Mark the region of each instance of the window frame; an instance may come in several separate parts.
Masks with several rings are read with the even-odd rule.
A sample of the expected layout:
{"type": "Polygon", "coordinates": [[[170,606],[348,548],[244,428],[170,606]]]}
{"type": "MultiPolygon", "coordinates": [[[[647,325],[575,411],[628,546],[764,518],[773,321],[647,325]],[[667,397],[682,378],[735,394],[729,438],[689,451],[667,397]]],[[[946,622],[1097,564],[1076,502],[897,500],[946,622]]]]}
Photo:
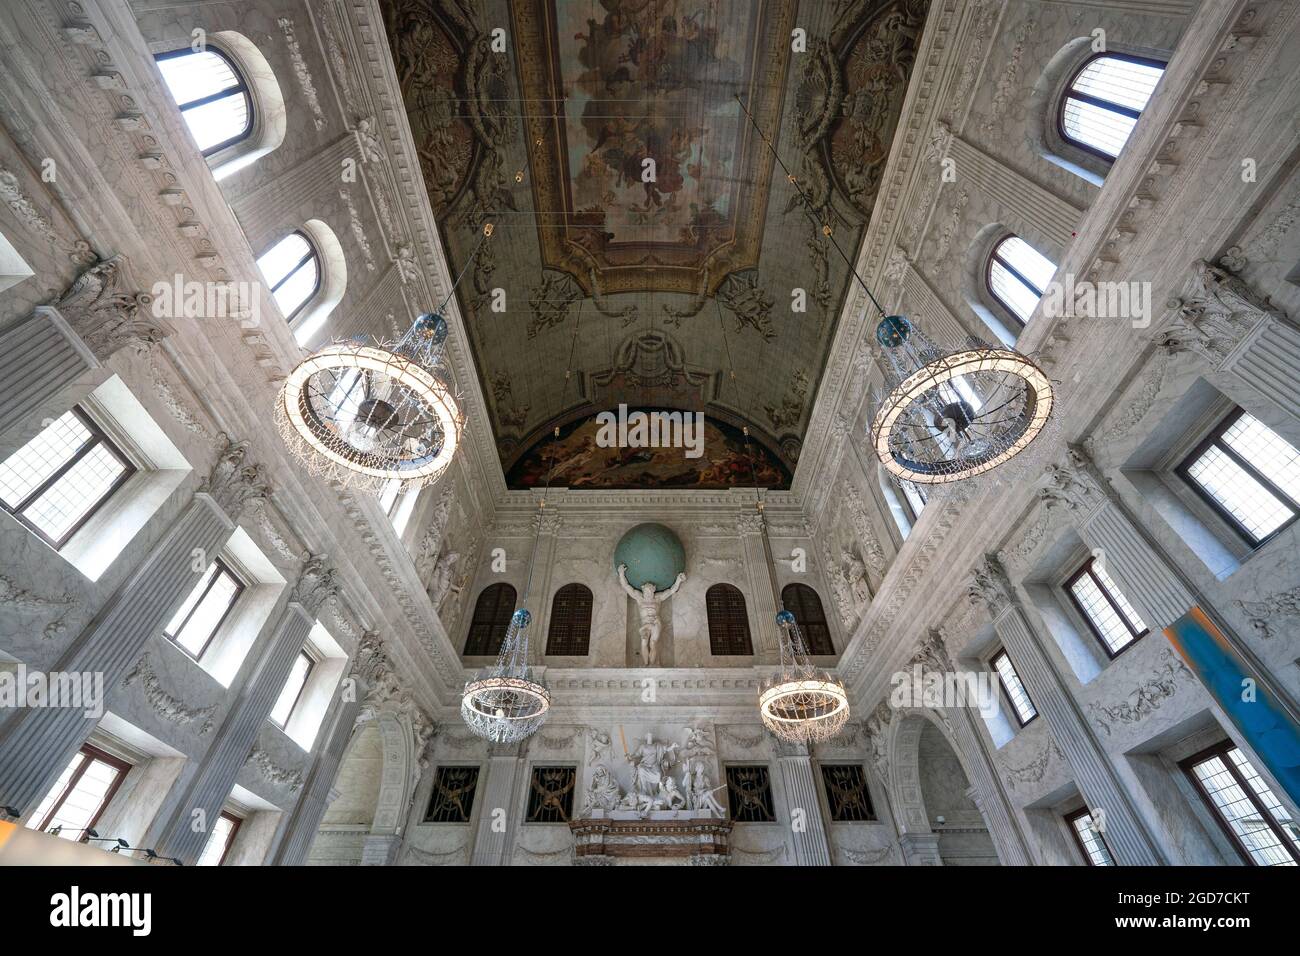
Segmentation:
{"type": "Polygon", "coordinates": [[[106,763],[119,771],[117,776],[105,793],[98,807],[86,826],[78,842],[84,843],[89,840],[89,830],[93,829],[112,801],[129,772],[134,768],[132,764],[105,751],[89,743],[85,743],[76,752],[83,760],[48,811],[39,826],[32,828],[37,832],[46,833],[49,824],[70,795],[89,766],[95,761],[106,763]]]}
{"type": "MultiPolygon", "coordinates": [[[[752,636],[748,618],[748,611],[743,592],[736,586],[727,582],[715,582],[705,592],[706,618],[711,656],[741,657],[754,655],[752,636]],[[728,601],[739,600],[739,623],[743,630],[743,650],[728,650],[731,639],[725,636],[720,640],[715,639],[715,631],[730,631],[737,622],[730,620],[719,620],[716,627],[709,596],[715,593],[725,595],[728,601]]],[[[728,614],[736,610],[733,606],[728,609],[728,614]]]]}
{"type": "Polygon", "coordinates": [[[20,502],[12,507],[0,501],[0,507],[58,553],[139,469],[129,457],[79,405],[69,409],[92,435],[69,458],[36,487],[20,502]],[[53,538],[24,515],[23,511],[43,495],[83,458],[99,445],[103,445],[124,467],[123,472],[93,505],[57,540],[53,538]]]}
{"type": "MultiPolygon", "coordinates": [[[[1300,519],[1300,504],[1238,452],[1221,440],[1223,435],[1247,413],[1244,408],[1238,407],[1226,415],[1180,462],[1174,469],[1175,473],[1253,551],[1259,549],[1300,519]],[[1294,513],[1292,517],[1263,538],[1258,538],[1232,515],[1230,511],[1190,474],[1190,468],[1213,446],[1244,470],[1294,513]]],[[[1268,429],[1268,424],[1261,422],[1268,429]]]]}
{"type": "Polygon", "coordinates": [[[524,813],[523,826],[541,825],[568,825],[574,818],[577,794],[578,768],[576,764],[560,763],[540,763],[530,765],[528,776],[527,798],[524,802],[524,813]],[[539,778],[539,774],[548,771],[563,771],[570,775],[570,782],[568,788],[560,797],[561,803],[568,805],[553,809],[540,804],[541,798],[534,784],[539,778]],[[562,816],[559,820],[533,818],[535,814],[557,812],[562,816]],[[534,806],[535,799],[540,805],[534,806]]]}
{"type": "Polygon", "coordinates": [[[827,657],[836,655],[834,636],[831,632],[830,622],[825,610],[825,605],[816,589],[809,585],[798,581],[787,583],[781,590],[781,607],[790,610],[795,614],[797,625],[803,630],[806,645],[805,650],[810,657],[827,657]],[[806,603],[801,600],[799,610],[792,609],[786,597],[787,590],[795,589],[792,593],[803,594],[797,588],[806,588],[816,600],[816,605],[822,614],[820,620],[813,620],[803,613],[806,603]],[[825,632],[826,644],[829,648],[827,652],[814,651],[810,625],[819,627],[825,632]]]}
{"type": "Polygon", "coordinates": [[[590,588],[579,582],[570,582],[557,589],[552,598],[547,630],[545,656],[588,656],[590,652],[591,627],[594,609],[594,596],[590,588]],[[559,605],[562,598],[574,603],[564,609],[567,619],[557,625],[559,605]],[[580,609],[585,605],[585,627],[583,623],[584,615],[580,609]]]}
{"type": "MultiPolygon", "coordinates": [[[[518,602],[518,591],[508,582],[493,582],[482,589],[476,598],[474,608],[471,614],[462,654],[466,657],[489,657],[498,655],[509,627],[509,619],[513,614],[518,602]],[[491,621],[479,621],[479,607],[485,596],[490,590],[508,588],[511,595],[510,602],[510,612],[505,619],[505,630],[501,634],[501,641],[497,642],[494,650],[490,642],[484,641],[482,650],[473,645],[477,627],[490,627],[494,629],[502,626],[499,616],[491,621]]],[[[495,639],[495,632],[487,635],[495,639]]],[[[499,593],[505,593],[502,589],[499,593]]]]}
{"type": "Polygon", "coordinates": [[[992,270],[995,261],[1000,264],[1029,289],[1036,292],[1040,302],[1046,291],[1039,288],[1007,259],[998,252],[1009,239],[1018,239],[1033,248],[1032,243],[1015,233],[1008,231],[995,241],[989,249],[984,268],[984,283],[985,289],[995,302],[1018,327],[1012,330],[1018,335],[1026,328],[1029,319],[1022,319],[1017,311],[1000,296],[994,288],[992,270]]]}
{"type": "Polygon", "coordinates": [[[292,323],[308,305],[317,298],[323,286],[324,270],[324,262],[317,244],[306,230],[299,228],[290,231],[270,244],[257,256],[255,261],[259,260],[281,243],[295,235],[300,236],[307,244],[309,253],[290,269],[273,285],[268,283],[268,293],[274,301],[274,293],[309,261],[314,259],[316,264],[315,282],[311,290],[285,318],[286,323],[292,323]]]}
{"type": "Polygon", "coordinates": [[[164,624],[163,634],[171,643],[197,662],[205,655],[214,639],[228,619],[236,604],[242,596],[247,586],[242,577],[233,570],[228,563],[219,556],[213,559],[213,563],[217,568],[202,595],[196,600],[177,630],[177,635],[169,634],[164,624]],[[223,572],[235,582],[236,589],[229,603],[205,640],[203,645],[197,654],[193,654],[179,642],[176,636],[184,632],[186,626],[223,572]]]}
{"type": "Polygon", "coordinates": [[[1150,626],[1138,633],[1134,628],[1123,609],[1111,594],[1108,588],[1092,570],[1096,557],[1091,555],[1083,564],[1063,582],[1063,589],[1089,631],[1107,655],[1108,660],[1113,660],[1123,653],[1136,645],[1141,639],[1150,633],[1150,626]],[[1073,591],[1073,584],[1085,575],[1089,576],[1094,584],[1105,598],[1130,634],[1130,640],[1121,647],[1113,651],[1103,635],[1073,591]]]}
{"type": "Polygon", "coordinates": [[[1066,144],[1082,150],[1110,165],[1119,159],[1071,136],[1066,129],[1064,119],[1067,102],[1072,98],[1096,107],[1116,113],[1137,121],[1145,110],[1136,110],[1108,100],[1073,90],[1074,85],[1086,69],[1097,60],[1107,58],[1161,69],[1162,75],[1168,68],[1168,61],[1112,51],[1102,51],[1094,54],[1085,59],[1070,75],[1059,98],[1055,116],[1056,132],[1066,144]]]}
{"type": "Polygon", "coordinates": [[[473,823],[480,785],[484,777],[480,764],[466,763],[445,763],[435,767],[429,798],[421,822],[425,825],[448,825],[467,826],[473,823]],[[439,795],[438,788],[445,772],[461,771],[473,771],[473,783],[469,797],[469,806],[464,812],[465,820],[433,819],[434,801],[439,795]]]}
{"type": "Polygon", "coordinates": [[[1038,718],[1039,713],[1028,690],[1018,672],[1013,661],[1004,647],[1000,647],[988,660],[988,666],[996,676],[1003,693],[1008,701],[1009,707],[1020,728],[1024,728],[1038,718]],[[1006,658],[1008,665],[1020,684],[1027,702],[1033,713],[1028,719],[1022,719],[1018,709],[1015,705],[1015,699],[1002,674],[995,664],[999,658],[1006,658]]]}
{"type": "Polygon", "coordinates": [[[224,865],[235,843],[241,826],[245,819],[228,810],[223,809],[219,814],[219,818],[224,818],[232,822],[232,826],[221,855],[214,865],[219,867],[224,865]]]}
{"type": "Polygon", "coordinates": [[[776,813],[776,803],[772,788],[772,775],[769,766],[763,763],[740,762],[724,764],[722,768],[723,782],[726,788],[728,819],[735,823],[758,824],[779,824],[776,813]],[[741,788],[732,784],[732,770],[758,770],[764,785],[762,793],[763,799],[759,802],[766,819],[755,819],[743,818],[737,814],[737,800],[733,800],[733,793],[739,793],[741,788]]]}
{"type": "MultiPolygon", "coordinates": [[[[225,62],[237,80],[237,85],[183,104],[171,98],[182,115],[188,110],[241,93],[245,99],[246,109],[245,128],[238,134],[199,152],[206,159],[249,138],[256,128],[255,104],[253,93],[243,72],[233,57],[211,42],[207,42],[201,51],[188,46],[154,55],[155,62],[182,58],[203,53],[212,53],[225,62]]],[[[164,86],[170,88],[164,77],[164,86]]]]}
{"type": "MultiPolygon", "coordinates": [[[[304,656],[308,659],[309,665],[299,688],[282,724],[273,717],[274,705],[268,717],[271,723],[279,729],[287,733],[287,728],[293,719],[294,715],[316,667],[320,663],[320,659],[314,652],[310,645],[304,644],[299,651],[299,656],[304,656]]],[[[289,673],[292,674],[292,665],[289,673]]]]}
{"type": "MultiPolygon", "coordinates": [[[[1092,810],[1085,805],[1078,809],[1063,815],[1064,822],[1071,835],[1087,866],[1100,868],[1106,865],[1094,861],[1074,822],[1084,816],[1092,817],[1092,810]]],[[[1114,866],[1114,855],[1106,842],[1102,833],[1094,829],[1095,836],[1105,849],[1114,866]]]]}
{"type": "Polygon", "coordinates": [[[836,762],[819,763],[820,778],[826,802],[828,820],[832,823],[880,823],[880,817],[874,806],[870,790],[869,774],[863,764],[851,761],[840,761],[836,762]],[[861,818],[853,816],[849,805],[838,805],[832,794],[830,778],[835,771],[849,769],[856,772],[861,784],[861,789],[866,801],[866,816],[861,818]]]}
{"type": "Polygon", "coordinates": [[[1224,817],[1194,770],[1195,766],[1217,756],[1234,781],[1267,824],[1291,858],[1300,866],[1300,851],[1293,842],[1293,838],[1284,831],[1269,809],[1262,804],[1253,788],[1241,774],[1230,756],[1230,751],[1242,749],[1232,740],[1226,739],[1178,762],[1178,766],[1197,792],[1210,814],[1247,866],[1264,867],[1251,856],[1249,850],[1224,817]]]}

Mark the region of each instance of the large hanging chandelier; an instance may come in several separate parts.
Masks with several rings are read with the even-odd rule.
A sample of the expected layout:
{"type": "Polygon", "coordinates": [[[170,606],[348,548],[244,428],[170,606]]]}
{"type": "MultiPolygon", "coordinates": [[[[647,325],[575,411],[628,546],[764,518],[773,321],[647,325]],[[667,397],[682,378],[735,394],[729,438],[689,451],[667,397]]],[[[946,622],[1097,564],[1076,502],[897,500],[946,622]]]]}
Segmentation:
{"type": "Polygon", "coordinates": [[[795,615],[784,606],[777,588],[772,554],[762,504],[761,499],[758,503],[761,531],[772,589],[779,609],[777,615],[779,654],[779,670],[760,685],[759,708],[762,721],[771,732],[784,741],[805,744],[828,740],[838,734],[848,721],[850,711],[847,691],[842,682],[828,671],[818,668],[811,663],[807,645],[795,615]]]}
{"type": "MultiPolygon", "coordinates": [[[[450,464],[460,443],[465,423],[463,409],[444,359],[449,326],[441,313],[456,289],[454,284],[439,311],[420,315],[405,334],[395,342],[360,337],[338,340],[308,356],[286,377],[275,408],[275,421],[286,445],[307,470],[346,487],[359,488],[377,494],[396,481],[402,491],[420,488],[437,480],[450,464]]],[[[488,223],[478,246],[493,232],[488,223]]]]}
{"type": "Polygon", "coordinates": [[[1051,415],[1054,401],[1050,379],[1034,362],[1013,349],[992,346],[972,337],[965,346],[947,350],[937,346],[900,314],[883,317],[874,332],[883,356],[884,388],[877,394],[869,432],[875,453],[886,469],[903,480],[924,484],[940,484],[974,477],[992,469],[1020,453],[1043,431],[1051,415]]]}

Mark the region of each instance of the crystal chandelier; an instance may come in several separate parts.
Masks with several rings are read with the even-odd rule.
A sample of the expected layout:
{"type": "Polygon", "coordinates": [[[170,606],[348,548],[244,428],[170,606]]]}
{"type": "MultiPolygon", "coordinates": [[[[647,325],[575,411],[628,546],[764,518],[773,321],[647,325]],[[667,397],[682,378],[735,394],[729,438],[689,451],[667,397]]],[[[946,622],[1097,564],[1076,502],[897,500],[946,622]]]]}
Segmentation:
{"type": "MultiPolygon", "coordinates": [[[[466,683],[461,699],[461,715],[469,729],[478,736],[496,743],[518,742],[530,736],[540,728],[548,716],[551,701],[549,691],[541,680],[533,677],[529,663],[528,630],[532,616],[525,606],[520,606],[513,613],[495,664],[466,683]]],[[[526,604],[544,515],[545,501],[543,497],[536,520],[536,531],[522,603],[526,604]]]]}
{"type": "MultiPolygon", "coordinates": [[[[444,358],[449,326],[441,313],[455,291],[455,284],[438,312],[422,314],[396,343],[363,338],[337,340],[304,359],[286,378],[275,407],[275,421],[286,445],[308,471],[346,487],[358,488],[377,494],[395,480],[405,492],[436,482],[452,461],[461,440],[466,419],[444,358]]],[[[493,230],[486,224],[474,257],[493,230]]]]}
{"type": "Polygon", "coordinates": [[[964,348],[941,349],[899,314],[882,317],[874,333],[883,353],[885,385],[875,400],[869,435],[877,456],[887,470],[902,479],[921,484],[941,484],[974,477],[995,468],[1023,451],[1046,427],[1055,401],[1050,380],[1034,362],[1013,349],[992,346],[972,337],[964,348]]]}
{"type": "Polygon", "coordinates": [[[817,668],[810,662],[806,643],[794,614],[785,608],[777,589],[774,566],[761,499],[758,504],[761,531],[772,589],[779,609],[776,618],[779,629],[779,670],[760,685],[759,708],[762,721],[771,732],[784,741],[805,744],[831,739],[842,730],[849,718],[849,703],[847,691],[842,682],[827,671],[817,668]]]}

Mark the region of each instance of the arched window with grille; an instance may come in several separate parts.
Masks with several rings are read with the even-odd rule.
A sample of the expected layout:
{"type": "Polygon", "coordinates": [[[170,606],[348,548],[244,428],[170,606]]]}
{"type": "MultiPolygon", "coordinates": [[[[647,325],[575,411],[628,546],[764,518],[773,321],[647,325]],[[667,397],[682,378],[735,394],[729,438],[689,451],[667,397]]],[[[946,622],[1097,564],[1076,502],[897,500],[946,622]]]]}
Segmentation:
{"type": "Polygon", "coordinates": [[[726,583],[719,583],[708,588],[706,592],[706,607],[711,654],[718,656],[748,656],[753,654],[752,642],[744,596],[738,588],[726,583]]]}
{"type": "Polygon", "coordinates": [[[490,656],[499,654],[516,605],[517,595],[515,588],[507,583],[497,583],[488,586],[480,594],[476,602],[464,650],[464,656],[490,656]]]}
{"type": "Polygon", "coordinates": [[[1119,155],[1153,93],[1166,67],[1163,61],[1116,53],[1103,53],[1090,58],[1080,67],[1066,87],[1059,112],[1059,132],[1065,140],[1107,161],[1112,161],[1119,155]]]}
{"type": "Polygon", "coordinates": [[[1022,326],[1028,322],[1058,266],[1019,236],[1008,234],[994,246],[989,257],[986,279],[988,290],[997,302],[1022,326]]]}
{"type": "Polygon", "coordinates": [[[781,595],[783,606],[794,614],[810,655],[833,655],[835,652],[828,624],[820,597],[814,589],[807,585],[792,582],[782,589],[781,595]]]}
{"type": "Polygon", "coordinates": [[[198,148],[204,156],[209,156],[248,137],[254,128],[253,103],[246,80],[234,62],[227,54],[212,45],[198,50],[189,47],[158,55],[156,59],[160,72],[180,111],[198,148]]]}
{"type": "Polygon", "coordinates": [[[593,596],[591,590],[579,583],[571,583],[559,588],[553,600],[549,625],[546,652],[547,656],[582,656],[589,654],[590,632],[592,616],[593,596]]]}
{"type": "Polygon", "coordinates": [[[291,321],[315,295],[320,288],[321,280],[320,257],[314,244],[304,231],[297,230],[284,237],[259,257],[257,263],[285,319],[291,321]]]}

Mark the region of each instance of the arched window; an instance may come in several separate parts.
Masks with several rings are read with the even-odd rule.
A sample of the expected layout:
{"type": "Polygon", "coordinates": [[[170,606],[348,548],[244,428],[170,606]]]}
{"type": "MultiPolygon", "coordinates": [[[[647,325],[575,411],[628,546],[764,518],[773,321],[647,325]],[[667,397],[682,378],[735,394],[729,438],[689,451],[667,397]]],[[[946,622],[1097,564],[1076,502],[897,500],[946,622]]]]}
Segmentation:
{"type": "Polygon", "coordinates": [[[580,656],[589,654],[590,632],[593,602],[592,592],[582,584],[572,583],[559,588],[553,600],[548,635],[546,654],[554,656],[580,656]]]}
{"type": "Polygon", "coordinates": [[[1027,323],[1057,268],[1055,264],[1018,236],[1009,234],[994,246],[989,258],[986,282],[989,290],[996,300],[1023,324],[1027,323]]]}
{"type": "Polygon", "coordinates": [[[816,591],[807,585],[792,582],[782,589],[781,595],[783,606],[794,614],[805,641],[807,652],[812,655],[831,655],[835,653],[827,621],[822,603],[816,591]]]}
{"type": "Polygon", "coordinates": [[[499,583],[488,586],[480,594],[476,603],[465,646],[464,656],[496,655],[500,651],[516,605],[517,595],[514,587],[505,583],[499,583]]]}
{"type": "Polygon", "coordinates": [[[259,257],[257,263],[282,313],[287,320],[292,320],[319,289],[321,276],[319,257],[315,246],[304,232],[296,231],[286,236],[259,257]]]}
{"type": "Polygon", "coordinates": [[[213,46],[197,51],[189,47],[156,56],[158,67],[188,126],[190,132],[202,154],[208,156],[248,137],[253,128],[252,100],[244,77],[229,57],[213,46]]]}
{"type": "Polygon", "coordinates": [[[1125,144],[1167,65],[1161,61],[1113,53],[1095,55],[1084,63],[1067,86],[1061,105],[1059,122],[1061,135],[1068,141],[1109,161],[1117,157],[1125,144]]]}
{"type": "Polygon", "coordinates": [[[720,656],[746,656],[754,654],[744,598],[742,593],[736,586],[719,582],[706,590],[706,606],[711,655],[720,656]]]}

